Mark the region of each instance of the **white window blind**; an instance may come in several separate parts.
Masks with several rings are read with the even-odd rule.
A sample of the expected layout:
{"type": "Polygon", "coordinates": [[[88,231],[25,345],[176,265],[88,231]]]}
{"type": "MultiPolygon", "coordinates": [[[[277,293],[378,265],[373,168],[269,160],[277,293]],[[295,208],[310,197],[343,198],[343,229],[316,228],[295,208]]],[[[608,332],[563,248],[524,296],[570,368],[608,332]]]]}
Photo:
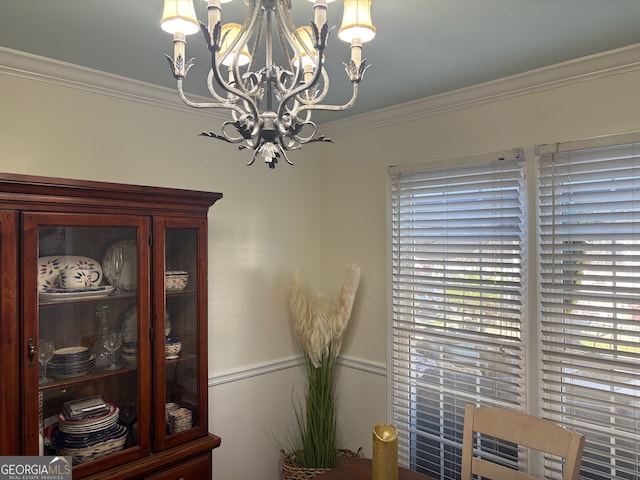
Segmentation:
{"type": "Polygon", "coordinates": [[[614,146],[552,152],[541,155],[539,166],[540,292],[541,305],[540,332],[542,355],[543,414],[547,417],[585,435],[586,439],[581,478],[604,480],[640,478],[640,171],[640,147],[637,143],[614,146]]]}
{"type": "MultiPolygon", "coordinates": [[[[392,400],[393,422],[399,430],[400,463],[434,477],[455,478],[459,476],[464,407],[468,403],[499,406],[520,410],[524,410],[524,341],[523,337],[525,277],[524,264],[524,174],[523,159],[497,155],[493,161],[414,171],[391,171],[392,275],[392,400]]],[[[494,453],[512,462],[523,461],[512,449],[497,445],[494,453]]]]}

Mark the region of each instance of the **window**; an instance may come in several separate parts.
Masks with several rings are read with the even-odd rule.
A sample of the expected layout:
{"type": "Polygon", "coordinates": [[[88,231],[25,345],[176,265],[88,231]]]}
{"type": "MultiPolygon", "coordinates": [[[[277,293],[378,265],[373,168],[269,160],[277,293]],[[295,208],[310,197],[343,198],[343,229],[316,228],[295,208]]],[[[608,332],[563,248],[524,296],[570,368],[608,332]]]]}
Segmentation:
{"type": "Polygon", "coordinates": [[[570,145],[542,148],[539,166],[540,266],[540,326],[542,351],[543,415],[585,435],[586,445],[582,467],[582,478],[599,479],[640,479],[640,144],[622,145],[575,149],[570,145]]]}
{"type": "MultiPolygon", "coordinates": [[[[503,406],[548,418],[586,437],[581,479],[640,479],[640,135],[633,134],[579,142],[537,147],[537,156],[525,160],[516,152],[417,169],[391,168],[391,286],[392,358],[390,362],[392,420],[399,429],[401,463],[435,477],[456,478],[459,474],[464,404],[503,406]],[[527,208],[526,198],[536,198],[536,208],[527,208]],[[527,278],[539,280],[529,285],[527,278]]],[[[561,463],[552,457],[529,462],[524,451],[502,444],[495,446],[495,459],[538,473],[541,478],[559,478],[561,463]]]]}
{"type": "MultiPolygon", "coordinates": [[[[492,161],[418,171],[398,171],[392,173],[393,348],[393,419],[404,441],[400,447],[404,462],[418,471],[436,477],[453,478],[459,474],[464,408],[467,403],[481,403],[519,409],[524,409],[523,284],[524,240],[524,161],[509,152],[504,155],[497,154],[492,161]]],[[[506,451],[513,457],[513,449],[507,446],[506,451]]]]}

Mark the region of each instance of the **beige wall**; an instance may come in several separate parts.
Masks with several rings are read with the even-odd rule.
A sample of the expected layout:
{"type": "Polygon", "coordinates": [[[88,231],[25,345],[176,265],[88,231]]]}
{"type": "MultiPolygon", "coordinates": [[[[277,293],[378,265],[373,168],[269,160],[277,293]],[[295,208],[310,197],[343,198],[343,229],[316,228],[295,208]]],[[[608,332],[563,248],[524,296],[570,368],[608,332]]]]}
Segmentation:
{"type": "MultiPolygon", "coordinates": [[[[373,364],[387,363],[387,235],[386,208],[387,166],[419,163],[523,147],[527,155],[533,155],[533,145],[640,130],[640,89],[639,51],[635,49],[633,67],[602,71],[597,74],[579,74],[576,79],[541,85],[534,78],[530,87],[521,93],[511,93],[495,99],[481,99],[484,91],[496,91],[496,84],[476,87],[478,99],[472,106],[456,106],[461,100],[472,97],[474,89],[467,89],[424,103],[425,117],[335,137],[339,154],[322,158],[323,187],[322,228],[322,279],[326,289],[340,279],[342,264],[355,259],[362,267],[363,283],[353,322],[356,328],[344,351],[346,358],[365,359],[373,364]],[[443,107],[445,100],[452,108],[443,107]]],[[[386,419],[381,417],[387,412],[386,382],[380,382],[377,376],[354,370],[349,374],[359,380],[342,385],[342,411],[353,413],[341,423],[346,431],[359,432],[353,445],[363,445],[370,453],[370,430],[364,431],[364,427],[386,419]],[[364,398],[363,382],[370,386],[364,398]]],[[[522,88],[523,79],[505,80],[502,90],[508,91],[515,84],[522,88]]],[[[537,72],[530,77],[548,79],[549,72],[537,72]]]]}
{"type": "MultiPolygon", "coordinates": [[[[387,341],[386,167],[392,164],[413,163],[524,146],[530,155],[532,145],[636,130],[640,130],[640,72],[631,68],[563,82],[458,107],[430,111],[427,115],[367,130],[366,124],[348,135],[334,135],[335,145],[312,145],[291,156],[296,166],[279,165],[274,172],[259,164],[245,168],[248,154],[209,139],[197,138],[197,132],[220,128],[204,116],[154,104],[69,86],[68,82],[40,81],[3,72],[0,60],[0,125],[1,171],[219,191],[225,195],[210,211],[209,374],[210,431],[223,436],[222,447],[214,453],[215,477],[227,480],[278,479],[278,440],[283,441],[292,420],[291,403],[292,389],[299,384],[301,371],[294,359],[300,354],[291,336],[285,291],[294,269],[303,269],[312,285],[328,294],[335,291],[349,262],[357,261],[362,268],[362,281],[343,351],[346,365],[340,376],[340,423],[345,447],[356,450],[361,445],[370,456],[371,425],[387,420],[386,379],[384,375],[387,341]]],[[[453,104],[474,89],[468,89],[446,97],[453,104]]]]}
{"type": "Polygon", "coordinates": [[[276,478],[279,449],[272,437],[282,437],[292,414],[290,409],[292,385],[301,372],[286,362],[300,356],[289,324],[286,288],[294,270],[303,269],[313,283],[319,284],[320,274],[320,215],[321,203],[320,164],[306,161],[303,155],[291,155],[296,166],[281,165],[274,171],[259,163],[251,167],[245,166],[251,153],[209,139],[198,137],[199,131],[219,128],[219,124],[203,116],[97,93],[73,86],[0,73],[0,171],[5,172],[217,191],[225,195],[209,212],[209,321],[210,431],[222,435],[223,445],[216,453],[216,477],[226,479],[268,478],[262,472],[272,471],[271,478],[276,478]],[[229,382],[216,382],[223,377],[229,382]]]}

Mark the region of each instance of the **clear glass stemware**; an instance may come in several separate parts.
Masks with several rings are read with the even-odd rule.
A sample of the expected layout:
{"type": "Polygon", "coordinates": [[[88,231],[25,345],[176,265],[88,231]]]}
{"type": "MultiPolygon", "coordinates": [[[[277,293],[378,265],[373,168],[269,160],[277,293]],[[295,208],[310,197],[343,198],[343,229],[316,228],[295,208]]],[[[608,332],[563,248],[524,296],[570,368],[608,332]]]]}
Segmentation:
{"type": "Polygon", "coordinates": [[[52,358],[54,354],[55,349],[54,340],[39,340],[38,349],[38,356],[40,364],[43,366],[42,377],[40,381],[43,384],[53,381],[45,375],[47,375],[47,367],[49,362],[52,358]]]}
{"type": "Polygon", "coordinates": [[[120,330],[108,332],[104,340],[104,347],[110,352],[111,356],[111,365],[105,368],[108,370],[116,370],[121,367],[115,364],[115,353],[120,347],[122,343],[122,333],[120,330]]]}
{"type": "Polygon", "coordinates": [[[125,262],[124,255],[124,250],[123,246],[119,245],[115,245],[112,249],[112,256],[111,261],[113,269],[114,278],[113,283],[115,287],[113,294],[119,294],[122,290],[120,286],[120,276],[125,262]]]}

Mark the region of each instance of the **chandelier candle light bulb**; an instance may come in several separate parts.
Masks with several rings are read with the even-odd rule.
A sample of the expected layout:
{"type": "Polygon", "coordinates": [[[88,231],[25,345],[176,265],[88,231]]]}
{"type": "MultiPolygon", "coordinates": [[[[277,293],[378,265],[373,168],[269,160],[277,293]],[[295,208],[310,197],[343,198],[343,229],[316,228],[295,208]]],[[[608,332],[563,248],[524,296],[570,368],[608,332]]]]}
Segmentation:
{"type": "Polygon", "coordinates": [[[220,133],[202,131],[201,135],[238,145],[239,149],[254,150],[249,166],[260,156],[273,169],[280,158],[291,164],[286,152],[297,149],[310,142],[331,142],[328,138],[317,134],[317,126],[311,119],[313,110],[342,111],[351,108],[357,100],[360,82],[369,66],[362,57],[362,44],[374,38],[375,32],[370,13],[371,0],[343,0],[343,18],[338,37],[351,45],[350,61],[344,64],[348,80],[352,85],[351,98],[342,104],[324,104],[329,88],[329,77],[325,67],[325,52],[331,29],[327,23],[327,5],[335,0],[309,0],[313,5],[313,22],[304,30],[296,29],[292,16],[292,0],[256,0],[244,1],[250,11],[243,22],[222,24],[222,4],[233,0],[207,0],[207,25],[197,22],[192,0],[165,0],[161,24],[163,30],[174,35],[174,58],[167,56],[177,87],[179,97],[187,106],[198,109],[227,109],[230,113],[230,119],[224,122],[220,133]],[[206,45],[211,53],[210,72],[207,79],[207,88],[214,100],[210,102],[197,102],[187,99],[183,84],[190,68],[195,64],[194,59],[186,60],[186,36],[202,30],[206,45]],[[273,49],[279,47],[283,56],[274,55],[273,49]],[[275,64],[274,58],[283,57],[282,65],[275,64]]]}
{"type": "Polygon", "coordinates": [[[236,45],[234,49],[234,43],[241,33],[242,27],[240,24],[234,23],[229,23],[222,25],[221,30],[222,41],[221,50],[223,52],[221,58],[221,63],[226,66],[233,66],[237,56],[237,62],[238,66],[243,66],[249,63],[252,57],[246,48],[238,49],[236,45]]]}
{"type": "Polygon", "coordinates": [[[209,34],[212,35],[213,33],[212,31],[214,27],[221,19],[221,13],[222,9],[220,0],[208,0],[207,10],[208,22],[209,34]]]}

